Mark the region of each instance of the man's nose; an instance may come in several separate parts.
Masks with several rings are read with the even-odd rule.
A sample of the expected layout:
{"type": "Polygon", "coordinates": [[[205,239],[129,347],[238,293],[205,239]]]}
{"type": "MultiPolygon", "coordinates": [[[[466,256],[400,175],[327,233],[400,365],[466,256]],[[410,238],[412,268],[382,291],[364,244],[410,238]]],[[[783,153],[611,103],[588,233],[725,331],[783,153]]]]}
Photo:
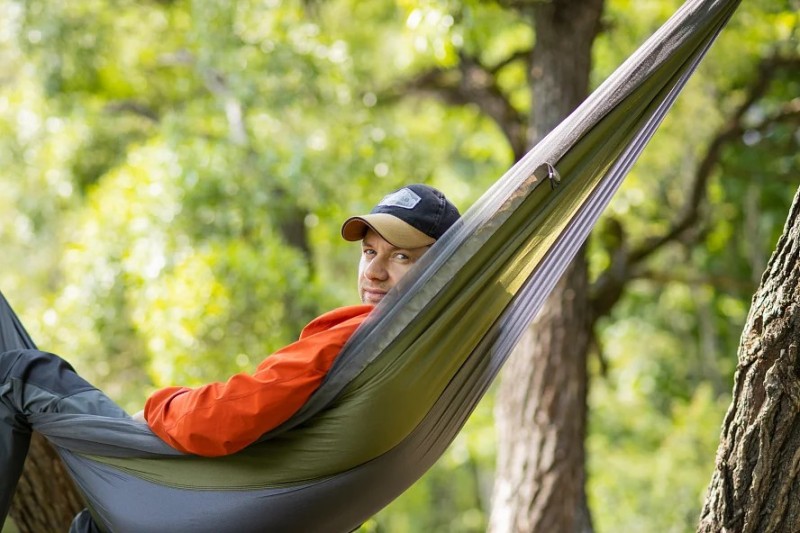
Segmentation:
{"type": "Polygon", "coordinates": [[[375,257],[372,261],[370,261],[366,269],[366,275],[369,279],[378,280],[386,280],[388,277],[388,271],[386,267],[385,260],[379,257],[375,257]]]}

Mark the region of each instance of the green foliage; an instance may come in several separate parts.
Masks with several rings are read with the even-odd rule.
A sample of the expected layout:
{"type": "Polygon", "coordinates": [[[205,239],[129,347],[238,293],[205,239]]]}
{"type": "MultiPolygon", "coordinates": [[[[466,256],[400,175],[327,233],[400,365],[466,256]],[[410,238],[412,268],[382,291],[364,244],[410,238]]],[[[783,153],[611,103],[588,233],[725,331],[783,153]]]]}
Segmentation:
{"type": "Polygon", "coordinates": [[[720,422],[728,403],[727,399],[717,397],[708,386],[700,386],[689,400],[674,400],[671,412],[663,415],[654,413],[642,396],[636,394],[636,388],[647,382],[646,370],[643,366],[638,369],[621,371],[595,386],[593,393],[592,431],[586,445],[589,458],[589,499],[597,531],[648,531],[681,532],[695,530],[706,489],[713,467],[713,459],[719,438],[720,422]]]}
{"type": "MultiPolygon", "coordinates": [[[[0,284],[41,346],[62,355],[131,411],[139,409],[149,389],[173,383],[192,385],[253,368],[267,354],[293,339],[308,319],[331,307],[355,302],[355,249],[339,238],[339,222],[352,213],[368,210],[387,190],[414,180],[438,185],[464,210],[511,164],[512,152],[499,128],[474,105],[448,105],[410,82],[433,68],[454,76],[465,55],[492,69],[497,88],[522,116],[530,110],[528,74],[521,58],[536,42],[529,20],[507,3],[471,0],[278,2],[205,0],[162,2],[78,0],[63,2],[0,0],[0,190],[0,284]]],[[[588,488],[597,531],[685,531],[693,528],[713,463],[719,425],[728,397],[738,339],[753,291],[782,226],[800,169],[796,119],[764,123],[797,98],[800,82],[793,70],[780,71],[721,151],[708,178],[707,201],[686,237],[661,249],[631,273],[635,281],[597,331],[609,371],[592,385],[588,488]]],[[[776,53],[797,58],[798,13],[787,2],[745,1],[615,199],[588,252],[593,277],[610,265],[615,248],[635,246],[667,230],[688,199],[693,176],[713,137],[746,99],[764,58],[776,53]]],[[[363,531],[483,531],[487,525],[494,449],[490,395],[440,462],[419,483],[363,527],[363,531]]],[[[679,1],[607,1],[604,30],[594,46],[593,84],[597,85],[681,3],[679,1]]]]}

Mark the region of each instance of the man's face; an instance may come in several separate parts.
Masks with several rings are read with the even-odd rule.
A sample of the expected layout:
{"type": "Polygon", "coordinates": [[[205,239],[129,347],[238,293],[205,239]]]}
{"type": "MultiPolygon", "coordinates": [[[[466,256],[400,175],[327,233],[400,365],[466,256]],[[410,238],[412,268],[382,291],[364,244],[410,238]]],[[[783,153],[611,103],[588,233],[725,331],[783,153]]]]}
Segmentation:
{"type": "Polygon", "coordinates": [[[385,240],[377,233],[370,228],[362,241],[362,251],[359,265],[358,286],[359,295],[362,303],[367,304],[378,304],[386,294],[410,269],[415,262],[428,250],[429,246],[410,249],[397,248],[385,240]]]}

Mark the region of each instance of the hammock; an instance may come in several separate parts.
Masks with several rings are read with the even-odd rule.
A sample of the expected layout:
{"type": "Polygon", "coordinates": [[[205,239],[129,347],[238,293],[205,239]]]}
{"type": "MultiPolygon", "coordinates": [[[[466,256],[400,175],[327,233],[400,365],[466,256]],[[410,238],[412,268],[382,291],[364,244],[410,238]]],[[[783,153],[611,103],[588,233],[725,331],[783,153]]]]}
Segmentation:
{"type": "MultiPolygon", "coordinates": [[[[237,532],[288,531],[352,531],[410,486],[438,459],[455,437],[578,249],[688,78],[738,5],[738,0],[690,0],[570,116],[511,169],[448,232],[384,300],[350,340],[322,385],[292,418],[238,454],[212,459],[180,454],[151,433],[143,423],[88,415],[40,414],[28,421],[54,444],[82,493],[98,526],[109,531],[237,532]]],[[[0,351],[34,345],[10,308],[0,296],[0,351]]]]}

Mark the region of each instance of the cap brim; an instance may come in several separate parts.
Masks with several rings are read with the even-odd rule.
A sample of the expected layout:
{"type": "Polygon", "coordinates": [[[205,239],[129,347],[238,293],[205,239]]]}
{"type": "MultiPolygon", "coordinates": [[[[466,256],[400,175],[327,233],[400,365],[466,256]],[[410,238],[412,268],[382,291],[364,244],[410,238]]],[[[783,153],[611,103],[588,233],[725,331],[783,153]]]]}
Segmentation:
{"type": "Polygon", "coordinates": [[[344,222],[341,229],[342,238],[349,241],[358,241],[363,239],[368,229],[372,229],[376,232],[385,240],[396,247],[410,249],[428,246],[434,243],[435,239],[427,235],[400,219],[392,215],[383,213],[375,213],[366,215],[351,217],[344,222]]]}

